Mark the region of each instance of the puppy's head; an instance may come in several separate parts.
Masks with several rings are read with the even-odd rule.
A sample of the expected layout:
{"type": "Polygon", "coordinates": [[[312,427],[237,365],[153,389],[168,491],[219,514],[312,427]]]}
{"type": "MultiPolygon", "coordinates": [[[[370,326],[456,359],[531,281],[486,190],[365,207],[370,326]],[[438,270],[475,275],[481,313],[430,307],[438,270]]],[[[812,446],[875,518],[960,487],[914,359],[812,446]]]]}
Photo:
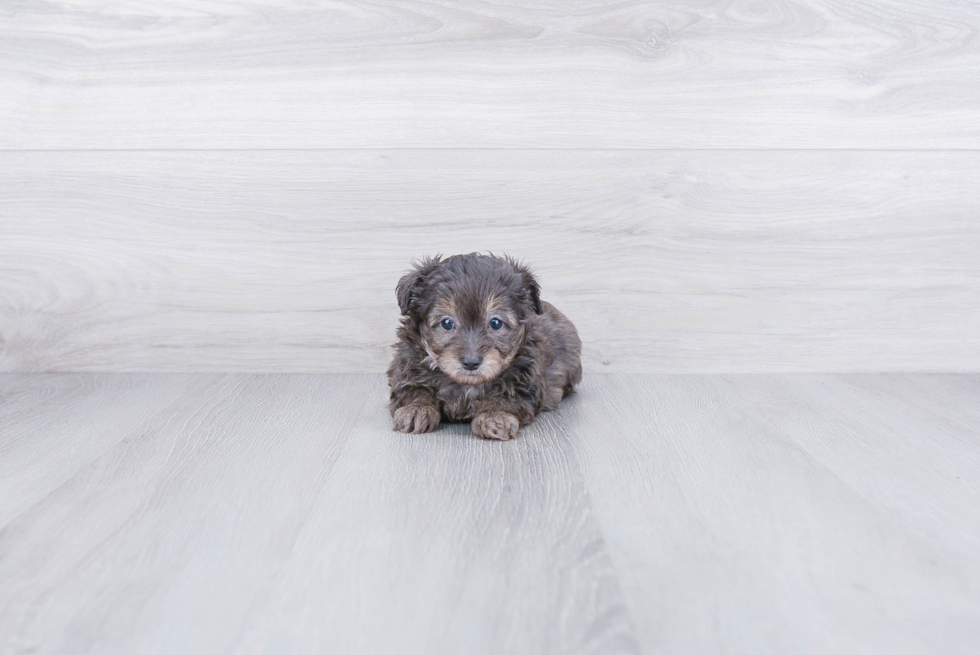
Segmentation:
{"type": "Polygon", "coordinates": [[[416,333],[427,354],[426,364],[440,370],[458,384],[476,385],[493,379],[508,367],[522,346],[527,332],[526,323],[529,316],[542,311],[537,282],[527,267],[511,258],[472,253],[442,259],[438,257],[424,259],[399,281],[396,293],[406,327],[416,333]]]}

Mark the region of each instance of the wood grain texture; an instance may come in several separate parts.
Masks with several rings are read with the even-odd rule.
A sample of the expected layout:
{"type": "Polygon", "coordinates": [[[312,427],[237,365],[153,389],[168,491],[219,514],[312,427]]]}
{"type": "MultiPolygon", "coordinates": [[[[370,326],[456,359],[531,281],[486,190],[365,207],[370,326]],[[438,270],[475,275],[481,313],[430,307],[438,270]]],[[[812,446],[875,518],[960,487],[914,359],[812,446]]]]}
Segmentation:
{"type": "MultiPolygon", "coordinates": [[[[385,383],[380,377],[224,376],[198,379],[195,393],[169,404],[169,412],[151,423],[133,419],[126,438],[0,529],[0,652],[145,653],[637,653],[632,628],[574,461],[566,457],[567,439],[552,419],[544,418],[514,448],[472,437],[467,426],[454,426],[434,435],[406,436],[392,433],[385,407],[385,383]]],[[[62,377],[7,377],[6,389],[46,387],[50,397],[66,393],[62,377]]],[[[146,375],[126,391],[156,404],[146,375]]],[[[63,409],[45,404],[46,415],[67,420],[84,416],[66,404],[63,409]]],[[[103,428],[122,438],[111,407],[101,413],[103,428]]],[[[47,476],[49,464],[38,462],[25,470],[47,476]]]]}
{"type": "Polygon", "coordinates": [[[671,0],[664,2],[589,0],[556,3],[444,2],[176,2],[135,4],[111,1],[5,4],[0,21],[0,149],[279,148],[980,148],[980,8],[975,2],[923,2],[916,0],[671,0]]]}
{"type": "Polygon", "coordinates": [[[393,288],[411,259],[424,254],[481,251],[508,252],[529,260],[541,278],[545,296],[576,322],[583,339],[587,371],[769,371],[980,370],[980,199],[976,192],[980,154],[969,152],[597,152],[507,151],[253,152],[237,153],[0,153],[0,371],[193,370],[383,372],[398,317],[393,288]]]}
{"type": "Polygon", "coordinates": [[[975,402],[980,375],[592,375],[578,393],[508,443],[480,441],[463,425],[445,426],[428,436],[391,433],[382,376],[280,375],[5,375],[0,377],[0,463],[13,456],[20,482],[0,489],[0,653],[401,653],[827,653],[972,654],[980,648],[980,421],[975,402]],[[90,454],[77,462],[27,453],[61,452],[79,428],[90,454]]]}
{"type": "Polygon", "coordinates": [[[980,646],[980,454],[980,425],[976,416],[960,422],[972,410],[946,393],[975,398],[977,377],[882,376],[594,376],[580,395],[561,407],[556,421],[566,426],[645,652],[720,653],[975,653],[980,646]]]}
{"type": "Polygon", "coordinates": [[[3,426],[0,458],[0,527],[27,508],[40,501],[125,439],[138,437],[142,425],[164,422],[171,406],[197,393],[212,378],[208,376],[167,375],[152,376],[97,375],[30,375],[0,377],[0,422],[3,426]]]}

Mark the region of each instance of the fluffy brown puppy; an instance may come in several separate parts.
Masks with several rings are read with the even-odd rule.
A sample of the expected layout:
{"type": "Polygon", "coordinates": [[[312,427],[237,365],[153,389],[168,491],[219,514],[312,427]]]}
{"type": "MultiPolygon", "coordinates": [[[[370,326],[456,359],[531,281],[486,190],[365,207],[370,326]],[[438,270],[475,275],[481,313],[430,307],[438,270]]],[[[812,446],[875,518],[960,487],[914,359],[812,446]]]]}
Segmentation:
{"type": "Polygon", "coordinates": [[[531,422],[539,412],[554,409],[581,379],[580,340],[572,323],[552,305],[539,299],[539,285],[527,267],[511,258],[473,253],[443,259],[439,256],[424,259],[398,282],[396,293],[402,316],[394,358],[389,368],[390,407],[396,431],[418,433],[434,430],[443,418],[452,421],[471,421],[472,431],[480,437],[503,440],[514,438],[519,428],[531,422]]]}

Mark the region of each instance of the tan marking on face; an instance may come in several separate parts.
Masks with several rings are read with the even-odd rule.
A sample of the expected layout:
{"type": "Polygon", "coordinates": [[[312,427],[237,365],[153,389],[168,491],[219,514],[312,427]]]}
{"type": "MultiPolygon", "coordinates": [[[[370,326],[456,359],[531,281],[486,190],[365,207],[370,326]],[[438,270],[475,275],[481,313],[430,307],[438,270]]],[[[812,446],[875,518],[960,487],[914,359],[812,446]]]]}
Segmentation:
{"type": "Polygon", "coordinates": [[[430,315],[433,319],[437,318],[440,320],[444,317],[448,316],[454,318],[454,320],[458,319],[457,309],[458,309],[452,297],[450,297],[441,299],[433,305],[430,315]]]}
{"type": "MultiPolygon", "coordinates": [[[[428,340],[422,339],[427,352],[426,363],[433,368],[438,368],[457,384],[466,385],[479,385],[498,377],[511,363],[519,350],[526,327],[518,324],[517,318],[512,312],[505,300],[494,296],[489,297],[483,304],[484,315],[481,320],[487,321],[494,316],[499,317],[513,329],[519,330],[520,336],[512,352],[502,353],[494,347],[482,353],[483,361],[478,369],[472,371],[465,369],[460,360],[461,354],[461,342],[457,339],[442,346],[441,352],[437,352],[442,337],[437,324],[445,317],[452,317],[458,325],[460,321],[459,310],[454,298],[450,296],[438,300],[433,306],[429,315],[429,328],[434,336],[436,347],[431,347],[428,340]]],[[[485,324],[480,329],[488,331],[489,327],[485,324]]]]}
{"type": "Polygon", "coordinates": [[[472,371],[463,368],[457,353],[444,352],[437,360],[438,367],[455,382],[466,385],[478,385],[494,379],[509,366],[514,357],[513,353],[507,356],[502,355],[495,348],[485,353],[480,367],[472,371]]]}
{"type": "Polygon", "coordinates": [[[495,314],[504,314],[509,316],[510,314],[508,310],[507,304],[496,296],[491,296],[486,300],[484,307],[484,313],[487,318],[495,314]]]}
{"type": "Polygon", "coordinates": [[[504,321],[511,329],[519,329],[520,326],[517,315],[515,315],[509,305],[503,300],[496,297],[491,297],[486,303],[484,307],[484,318],[487,322],[493,317],[498,317],[504,321]]]}

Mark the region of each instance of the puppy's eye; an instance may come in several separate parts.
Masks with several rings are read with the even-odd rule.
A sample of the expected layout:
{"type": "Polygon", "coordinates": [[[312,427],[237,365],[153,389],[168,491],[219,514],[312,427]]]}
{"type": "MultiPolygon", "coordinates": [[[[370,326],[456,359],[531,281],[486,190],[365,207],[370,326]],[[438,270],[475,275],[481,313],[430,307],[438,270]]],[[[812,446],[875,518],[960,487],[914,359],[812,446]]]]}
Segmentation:
{"type": "Polygon", "coordinates": [[[499,330],[503,326],[503,322],[498,318],[495,317],[490,320],[489,325],[491,329],[495,330],[499,330]]]}
{"type": "Polygon", "coordinates": [[[441,321],[441,325],[446,331],[451,330],[456,326],[453,320],[449,318],[446,318],[441,321]]]}

